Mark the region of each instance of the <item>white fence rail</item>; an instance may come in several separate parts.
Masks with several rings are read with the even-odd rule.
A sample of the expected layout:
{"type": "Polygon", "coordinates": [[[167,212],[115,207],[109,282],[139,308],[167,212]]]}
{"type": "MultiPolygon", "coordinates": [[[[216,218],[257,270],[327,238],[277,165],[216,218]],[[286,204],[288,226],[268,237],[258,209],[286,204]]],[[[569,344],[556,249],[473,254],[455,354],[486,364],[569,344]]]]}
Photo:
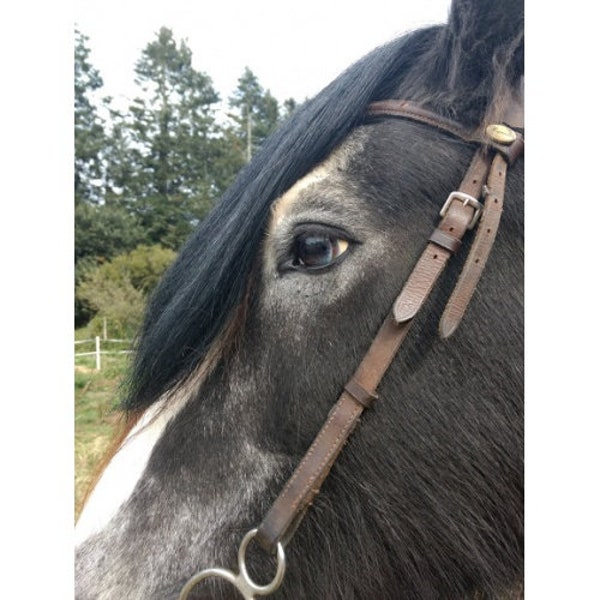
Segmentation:
{"type": "Polygon", "coordinates": [[[132,352],[130,349],[122,350],[110,350],[102,349],[102,345],[113,343],[125,343],[131,345],[132,340],[122,339],[100,338],[100,336],[96,336],[95,338],[81,340],[77,340],[74,342],[75,346],[82,344],[87,344],[94,343],[94,350],[86,352],[75,352],[74,357],[95,356],[96,370],[101,370],[101,355],[109,355],[128,354],[132,352]]]}

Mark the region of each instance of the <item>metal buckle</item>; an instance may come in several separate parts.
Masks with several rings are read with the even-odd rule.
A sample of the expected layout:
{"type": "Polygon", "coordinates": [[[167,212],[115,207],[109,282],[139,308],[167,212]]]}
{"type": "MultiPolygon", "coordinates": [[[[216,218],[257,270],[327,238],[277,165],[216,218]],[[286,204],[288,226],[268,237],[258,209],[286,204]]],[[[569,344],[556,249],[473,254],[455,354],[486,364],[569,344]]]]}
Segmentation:
{"type": "Polygon", "coordinates": [[[464,206],[468,205],[475,209],[475,212],[467,228],[470,230],[475,226],[483,209],[483,205],[472,196],[463,192],[453,191],[448,197],[439,213],[440,217],[444,217],[446,214],[452,202],[456,199],[461,200],[464,206]]]}

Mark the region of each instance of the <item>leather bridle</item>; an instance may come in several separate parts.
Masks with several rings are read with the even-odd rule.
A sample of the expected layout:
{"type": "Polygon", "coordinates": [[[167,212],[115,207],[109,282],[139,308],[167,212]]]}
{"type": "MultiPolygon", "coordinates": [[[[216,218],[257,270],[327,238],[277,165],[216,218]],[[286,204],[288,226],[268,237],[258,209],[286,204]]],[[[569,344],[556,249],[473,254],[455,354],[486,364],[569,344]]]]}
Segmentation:
{"type": "Polygon", "coordinates": [[[478,227],[463,269],[441,317],[439,331],[442,338],[449,338],[459,325],[479,280],[496,237],[502,211],[507,170],[524,152],[524,137],[518,130],[523,128],[523,103],[516,100],[509,102],[503,112],[502,123],[493,124],[471,131],[454,121],[442,117],[411,102],[402,100],[384,100],[370,104],[367,113],[369,118],[396,117],[427,124],[477,146],[474,156],[458,189],[450,194],[440,210],[441,220],[430,236],[425,248],[355,373],[346,384],[323,426],[294,472],[258,527],[248,532],[239,547],[239,574],[223,569],[207,569],[192,577],[181,591],[180,600],[185,600],[192,589],[201,581],[209,577],[221,577],[232,583],[246,599],[271,594],[281,585],[285,571],[284,546],[288,543],[316,495],[364,410],[370,408],[377,398],[376,390],[409,330],[414,318],[425,302],[451,256],[459,250],[462,239],[468,230],[478,227]],[[254,583],[247,573],[245,562],[246,547],[254,537],[267,552],[277,554],[277,572],[270,584],[263,586],[254,583]]]}

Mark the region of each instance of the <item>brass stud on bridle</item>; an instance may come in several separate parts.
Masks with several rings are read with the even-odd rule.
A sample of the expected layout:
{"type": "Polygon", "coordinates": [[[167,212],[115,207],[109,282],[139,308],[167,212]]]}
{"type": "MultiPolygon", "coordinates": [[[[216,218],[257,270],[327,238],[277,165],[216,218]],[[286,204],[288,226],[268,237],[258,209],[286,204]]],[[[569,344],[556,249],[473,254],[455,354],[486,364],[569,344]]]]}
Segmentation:
{"type": "Polygon", "coordinates": [[[517,138],[517,134],[509,127],[505,125],[501,124],[492,124],[486,127],[486,134],[496,143],[504,145],[509,145],[513,143],[517,138]]]}

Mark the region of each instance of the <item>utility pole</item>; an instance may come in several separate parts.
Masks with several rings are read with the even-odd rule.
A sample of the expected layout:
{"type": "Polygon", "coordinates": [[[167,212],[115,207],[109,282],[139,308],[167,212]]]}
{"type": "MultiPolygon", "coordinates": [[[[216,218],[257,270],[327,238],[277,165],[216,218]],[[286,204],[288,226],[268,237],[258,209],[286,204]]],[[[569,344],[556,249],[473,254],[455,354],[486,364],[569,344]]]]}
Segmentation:
{"type": "Polygon", "coordinates": [[[247,105],[247,150],[246,154],[248,164],[251,160],[252,156],[252,123],[251,106],[249,102],[247,105]]]}

